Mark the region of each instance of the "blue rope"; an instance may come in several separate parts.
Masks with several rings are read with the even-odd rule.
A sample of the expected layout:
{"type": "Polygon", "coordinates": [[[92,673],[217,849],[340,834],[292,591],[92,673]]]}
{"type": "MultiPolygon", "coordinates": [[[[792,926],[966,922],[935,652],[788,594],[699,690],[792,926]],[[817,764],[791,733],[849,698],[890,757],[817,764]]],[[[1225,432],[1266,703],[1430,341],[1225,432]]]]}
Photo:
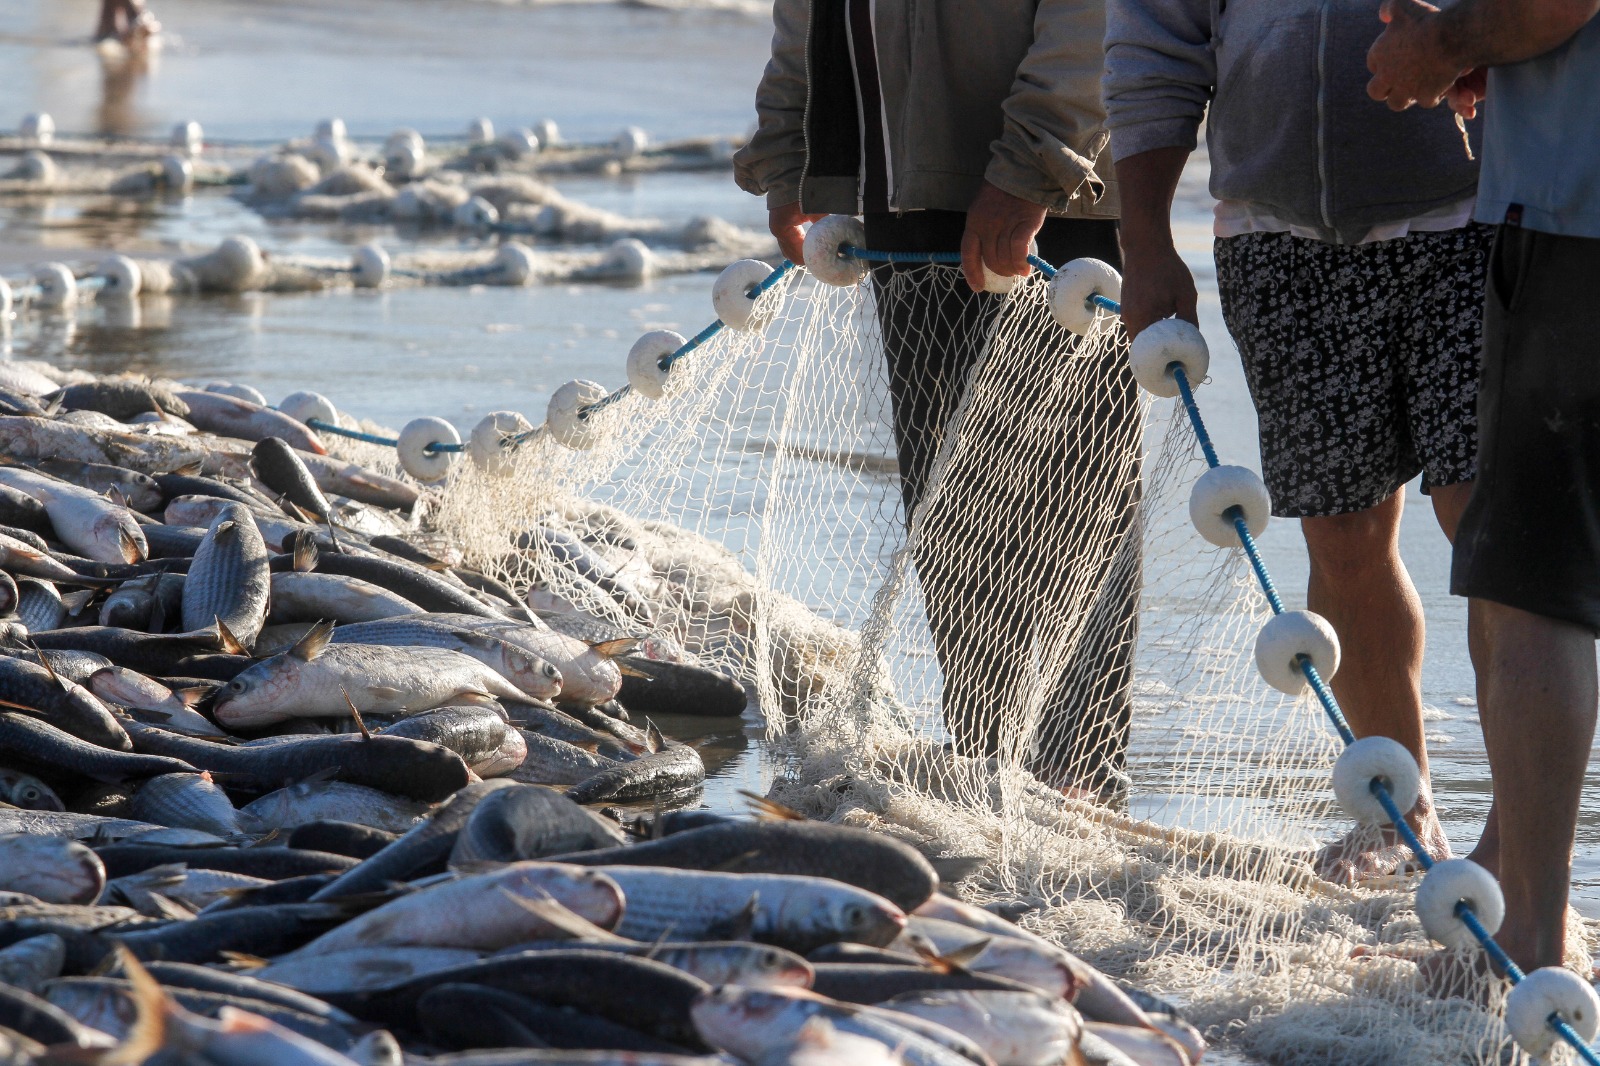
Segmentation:
{"type": "MultiPolygon", "coordinates": [[[[397,439],[335,425],[315,417],[305,419],[305,425],[315,430],[376,445],[390,447],[399,447],[397,439]]],[[[461,443],[435,442],[428,445],[424,450],[428,453],[457,453],[466,451],[466,445],[461,443]]]]}

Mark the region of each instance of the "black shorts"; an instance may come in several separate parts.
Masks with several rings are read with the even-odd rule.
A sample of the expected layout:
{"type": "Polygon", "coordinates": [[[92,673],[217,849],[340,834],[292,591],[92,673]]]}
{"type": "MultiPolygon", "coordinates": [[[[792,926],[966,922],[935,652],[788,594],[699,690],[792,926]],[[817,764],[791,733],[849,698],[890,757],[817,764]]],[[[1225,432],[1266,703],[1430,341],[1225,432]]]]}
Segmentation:
{"type": "Polygon", "coordinates": [[[1492,253],[1484,316],[1485,341],[1479,411],[1481,431],[1480,472],[1454,544],[1451,592],[1485,599],[1600,631],[1600,301],[1593,290],[1600,275],[1600,240],[1501,227],[1492,253]]]}
{"type": "Polygon", "coordinates": [[[1386,241],[1344,247],[1284,233],[1254,233],[1218,239],[1214,245],[1223,319],[1238,346],[1258,418],[1262,470],[1276,516],[1298,518],[1352,513],[1378,505],[1423,471],[1429,485],[1442,486],[1473,480],[1477,450],[1475,413],[1481,340],[1483,284],[1493,228],[1471,223],[1450,231],[1414,233],[1386,241]]]}

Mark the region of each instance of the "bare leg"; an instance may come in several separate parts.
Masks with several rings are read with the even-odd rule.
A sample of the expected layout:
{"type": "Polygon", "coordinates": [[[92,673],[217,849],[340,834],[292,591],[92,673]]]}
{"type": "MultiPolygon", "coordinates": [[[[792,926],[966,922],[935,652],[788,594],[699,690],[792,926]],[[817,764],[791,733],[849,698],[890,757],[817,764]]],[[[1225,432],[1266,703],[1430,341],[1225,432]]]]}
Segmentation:
{"type": "MultiPolygon", "coordinates": [[[[1421,715],[1421,669],[1424,640],[1424,620],[1420,602],[1399,554],[1398,537],[1404,502],[1403,489],[1373,508],[1351,514],[1305,519],[1301,522],[1311,560],[1308,607],[1328,619],[1340,636],[1343,664],[1330,682],[1356,736],[1383,735],[1398,741],[1414,755],[1423,775],[1423,793],[1406,818],[1425,846],[1435,855],[1449,854],[1449,846],[1433,809],[1421,715]]],[[[1347,839],[1324,850],[1315,861],[1321,875],[1345,883],[1393,873],[1410,855],[1387,838],[1381,843],[1368,837],[1347,839]]]]}
{"type": "Polygon", "coordinates": [[[1582,627],[1488,601],[1477,601],[1485,636],[1488,700],[1480,712],[1497,802],[1499,829],[1499,877],[1506,901],[1506,918],[1497,939],[1518,965],[1528,968],[1561,964],[1564,952],[1571,855],[1581,794],[1595,727],[1597,691],[1594,633],[1582,627]]]}
{"type": "Polygon", "coordinates": [[[118,35],[117,22],[117,14],[122,5],[122,0],[102,0],[97,28],[95,34],[95,40],[100,41],[114,38],[118,35]]]}

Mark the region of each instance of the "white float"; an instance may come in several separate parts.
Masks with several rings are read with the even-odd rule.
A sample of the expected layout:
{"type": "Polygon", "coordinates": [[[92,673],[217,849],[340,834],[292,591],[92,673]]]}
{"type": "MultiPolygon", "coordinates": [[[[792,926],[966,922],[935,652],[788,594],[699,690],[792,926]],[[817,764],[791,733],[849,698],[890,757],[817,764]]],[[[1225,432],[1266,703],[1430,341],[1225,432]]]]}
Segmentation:
{"type": "Polygon", "coordinates": [[[495,138],[495,132],[492,120],[486,117],[477,117],[468,126],[466,136],[470,145],[482,145],[492,143],[495,138]]]}
{"type": "Polygon", "coordinates": [[[330,425],[339,425],[338,411],[328,398],[319,393],[300,390],[286,397],[278,404],[278,410],[289,417],[309,425],[310,419],[316,419],[330,425]]]}
{"type": "Polygon", "coordinates": [[[557,442],[570,449],[582,450],[592,447],[598,440],[599,434],[591,419],[583,417],[582,410],[605,398],[608,394],[606,388],[597,382],[585,380],[572,380],[560,386],[552,396],[547,409],[546,428],[557,442]]]}
{"type": "Polygon", "coordinates": [[[138,296],[142,286],[142,272],[137,262],[123,255],[113,254],[101,260],[96,269],[96,275],[103,279],[100,296],[109,299],[130,299],[138,296]]]}
{"type": "Polygon", "coordinates": [[[1543,1058],[1559,1037],[1549,1023],[1551,1014],[1557,1015],[1570,1026],[1584,1043],[1592,1043],[1600,1029],[1600,997],[1591,985],[1580,976],[1562,967],[1544,967],[1530,973],[1509,992],[1504,1010],[1506,1026],[1521,1049],[1532,1058],[1543,1058]]]}
{"type": "Polygon", "coordinates": [[[678,351],[687,341],[683,335],[670,330],[655,330],[643,334],[630,349],[626,364],[628,382],[634,391],[652,400],[660,399],[664,394],[670,368],[661,365],[664,358],[678,351]]]}
{"type": "Polygon", "coordinates": [[[636,238],[622,238],[613,242],[606,250],[601,265],[602,272],[609,277],[636,282],[646,280],[655,270],[655,257],[649,247],[636,238]]]}
{"type": "Polygon", "coordinates": [[[160,182],[168,192],[187,193],[193,189],[194,174],[193,165],[188,159],[168,154],[160,160],[160,182]]]}
{"type": "Polygon", "coordinates": [[[340,142],[345,141],[348,135],[346,125],[341,118],[334,117],[319,121],[315,128],[313,135],[313,140],[340,142]]]}
{"type": "Polygon", "coordinates": [[[1325,682],[1338,670],[1341,652],[1339,640],[1331,624],[1324,617],[1308,611],[1287,611],[1270,618],[1258,634],[1255,649],[1256,663],[1259,671],[1268,684],[1282,692],[1297,695],[1306,690],[1309,683],[1298,662],[1299,656],[1305,655],[1325,682]]]}
{"type": "Polygon", "coordinates": [[[500,217],[498,209],[484,197],[474,196],[457,207],[453,214],[453,222],[459,227],[473,229],[488,229],[498,224],[500,217]]]}
{"type": "Polygon", "coordinates": [[[540,142],[535,132],[528,128],[519,128],[502,134],[497,142],[503,152],[511,159],[518,159],[535,154],[540,150],[540,142]]]}
{"type": "Polygon", "coordinates": [[[45,152],[38,149],[31,149],[22,155],[12,173],[13,177],[22,180],[48,184],[57,176],[58,169],[53,159],[45,152]]]}
{"type": "Polygon", "coordinates": [[[0,316],[9,317],[12,313],[14,302],[14,296],[10,284],[4,279],[0,277],[0,316]]]}
{"type": "Polygon", "coordinates": [[[1362,824],[1381,825],[1390,823],[1389,815],[1370,788],[1374,780],[1380,781],[1402,815],[1415,805],[1420,794],[1421,780],[1417,763],[1409,751],[1391,738],[1376,735],[1359,739],[1348,745],[1334,765],[1331,783],[1342,809],[1352,818],[1362,824]]]}
{"type": "Polygon", "coordinates": [[[386,149],[384,163],[385,172],[393,178],[401,180],[410,180],[419,176],[422,171],[425,160],[425,149],[418,143],[402,143],[386,149]]]}
{"type": "Polygon", "coordinates": [[[204,145],[203,129],[200,123],[194,121],[178,122],[172,129],[169,145],[190,158],[201,156],[204,145]]]}
{"type": "Polygon", "coordinates": [[[649,146],[649,137],[646,131],[637,126],[629,126],[620,131],[614,140],[613,144],[618,156],[625,159],[634,157],[643,153],[649,146]]]}
{"type": "Polygon", "coordinates": [[[1226,513],[1237,506],[1242,512],[1247,528],[1253,536],[1259,536],[1268,524],[1271,512],[1270,496],[1259,476],[1246,467],[1222,465],[1210,469],[1198,479],[1192,489],[1189,504],[1191,521],[1204,539],[1218,547],[1234,547],[1240,544],[1235,524],[1226,513]]]}
{"type": "Polygon", "coordinates": [[[769,323],[773,312],[770,307],[758,316],[756,312],[760,300],[752,297],[750,293],[773,273],[773,268],[760,260],[744,259],[730,264],[720,273],[713,286],[712,301],[716,315],[728,328],[741,331],[759,331],[769,323]]]}
{"type": "Polygon", "coordinates": [[[503,278],[508,285],[519,286],[526,284],[533,275],[536,263],[532,250],[519,242],[511,241],[500,246],[497,250],[492,264],[497,273],[503,278]]]}
{"type": "Polygon", "coordinates": [[[386,139],[384,145],[384,154],[387,155],[405,146],[413,146],[419,154],[425,150],[425,142],[422,136],[415,130],[408,127],[401,127],[393,131],[386,139]]]}
{"type": "Polygon", "coordinates": [[[75,276],[69,267],[60,263],[48,263],[35,270],[32,279],[39,292],[34,302],[41,308],[49,310],[61,309],[76,301],[78,287],[75,276]]]}
{"type": "Polygon", "coordinates": [[[859,258],[842,256],[841,250],[844,245],[864,246],[866,239],[864,226],[860,220],[846,215],[828,215],[811,225],[805,237],[803,251],[806,269],[818,280],[826,284],[842,287],[852,286],[860,282],[868,272],[869,264],[859,258]]]}
{"type": "Polygon", "coordinates": [[[533,131],[541,145],[547,147],[554,146],[560,143],[561,137],[558,125],[553,120],[546,118],[535,124],[533,131]]]}
{"type": "Polygon", "coordinates": [[[53,140],[56,129],[55,122],[49,113],[38,112],[25,115],[19,128],[19,135],[22,140],[42,146],[48,146],[53,140]]]}
{"type": "MultiPolygon", "coordinates": [[[[984,278],[984,291],[991,294],[1002,295],[1009,295],[1024,278],[1014,275],[1010,276],[999,274],[984,263],[981,267],[984,278]]],[[[1029,256],[1037,256],[1038,252],[1036,241],[1030,243],[1028,251],[1029,256]]]]}
{"type": "Polygon", "coordinates": [[[408,422],[399,433],[397,451],[400,464],[407,474],[420,481],[427,482],[438,481],[448,474],[459,452],[434,450],[441,445],[457,445],[461,443],[460,435],[448,421],[434,416],[423,416],[408,422]]]}
{"type": "Polygon", "coordinates": [[[1051,280],[1049,290],[1051,313],[1059,325],[1079,335],[1087,335],[1101,317],[1110,313],[1088,301],[1096,294],[1120,302],[1122,275],[1105,262],[1088,257],[1070,261],[1059,269],[1051,280]]]}
{"type": "Polygon", "coordinates": [[[353,283],[357,288],[378,288],[388,278],[391,267],[390,257],[382,247],[375,243],[368,243],[358,247],[353,254],[351,272],[353,283]]]}
{"type": "Polygon", "coordinates": [[[1139,333],[1131,342],[1129,355],[1130,369],[1141,387],[1156,396],[1168,398],[1177,396],[1181,393],[1172,367],[1175,363],[1182,367],[1191,388],[1203,381],[1209,372],[1209,349],[1197,326],[1181,319],[1171,318],[1152,323],[1139,333]]]}
{"type": "Polygon", "coordinates": [[[531,433],[534,427],[522,414],[511,411],[497,411],[485,416],[472,430],[468,439],[468,453],[476,466],[487,474],[498,477],[508,476],[516,470],[513,449],[504,446],[508,439],[531,433]]]}
{"type": "Polygon", "coordinates": [[[1495,878],[1482,866],[1467,859],[1445,859],[1435,863],[1425,876],[1416,893],[1415,906],[1420,922],[1430,938],[1448,949],[1461,950],[1472,948],[1477,942],[1473,932],[1455,912],[1462,901],[1468,903],[1477,919],[1491,936],[1500,928],[1505,912],[1503,895],[1495,878]]]}
{"type": "Polygon", "coordinates": [[[263,406],[267,406],[266,398],[260,391],[248,385],[229,383],[213,383],[206,386],[205,391],[216,392],[263,406]]]}

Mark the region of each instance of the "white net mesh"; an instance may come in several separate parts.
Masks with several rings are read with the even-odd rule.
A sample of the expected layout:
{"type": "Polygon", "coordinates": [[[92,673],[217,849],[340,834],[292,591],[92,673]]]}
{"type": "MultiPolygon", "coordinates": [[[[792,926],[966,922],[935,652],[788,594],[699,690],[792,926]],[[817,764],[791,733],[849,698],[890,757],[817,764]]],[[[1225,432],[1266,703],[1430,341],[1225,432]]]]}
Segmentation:
{"type": "MultiPolygon", "coordinates": [[[[1499,995],[1484,984],[1481,1001],[1432,999],[1418,986],[1415,960],[1429,950],[1402,882],[1354,891],[1317,880],[1307,862],[1316,841],[1345,830],[1327,782],[1338,742],[1315,703],[1279,695],[1258,678],[1250,654],[1266,610],[1241,552],[1209,548],[1187,523],[1187,489],[1204,464],[1181,408],[1141,397],[1125,368],[1121,332],[1106,324],[1082,342],[1053,324],[1037,277],[1005,297],[971,296],[953,267],[925,266],[842,290],[791,277],[761,299],[774,318],[759,332],[726,331],[674,366],[663,401],[630,395],[590,416],[596,447],[572,452],[541,435],[515,453],[512,476],[494,477],[463,463],[429,518],[462,539],[469,560],[635,630],[654,629],[750,683],[785,761],[775,796],[808,814],[890,831],[936,854],[983,860],[960,888],[971,899],[1031,906],[1023,921],[1114,975],[1180,999],[1202,1029],[1272,1063],[1498,1063],[1514,1055],[1499,1020],[1499,995]],[[552,514],[586,535],[658,609],[648,618],[616,591],[585,580],[516,537],[552,514]]],[[[1580,931],[1570,953],[1588,959],[1580,931]]]]}

